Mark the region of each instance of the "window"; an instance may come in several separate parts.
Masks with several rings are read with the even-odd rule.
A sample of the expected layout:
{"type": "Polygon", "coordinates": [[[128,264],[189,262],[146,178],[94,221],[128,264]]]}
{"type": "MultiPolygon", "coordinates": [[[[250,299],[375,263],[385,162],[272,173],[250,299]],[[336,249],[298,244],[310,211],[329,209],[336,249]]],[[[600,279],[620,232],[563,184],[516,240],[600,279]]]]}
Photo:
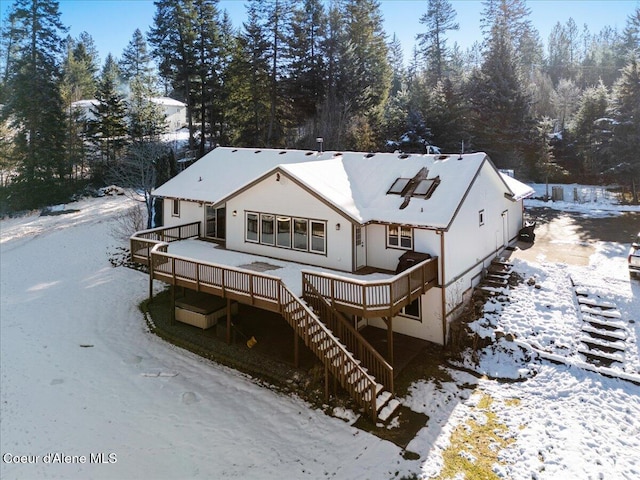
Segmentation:
{"type": "Polygon", "coordinates": [[[294,229],[293,248],[299,250],[308,250],[308,220],[304,219],[296,218],[294,221],[294,229]]]}
{"type": "Polygon", "coordinates": [[[325,222],[311,221],[311,246],[310,251],[317,253],[326,253],[326,244],[325,231],[326,227],[325,222]]]}
{"type": "Polygon", "coordinates": [[[277,217],[277,233],[276,244],[281,247],[290,248],[291,246],[291,217],[277,217]]]}
{"type": "Polygon", "coordinates": [[[396,225],[389,225],[387,228],[387,245],[393,248],[412,249],[413,240],[413,235],[411,227],[402,226],[396,225]]]}
{"type": "Polygon", "coordinates": [[[479,225],[482,226],[485,224],[485,213],[484,209],[479,211],[479,225]]]}
{"type": "Polygon", "coordinates": [[[397,179],[396,179],[387,193],[390,194],[402,194],[403,191],[410,181],[412,179],[406,178],[399,178],[397,179]]]}
{"type": "Polygon", "coordinates": [[[270,245],[274,245],[274,224],[275,220],[274,215],[266,214],[261,214],[261,232],[260,243],[270,245]]]}
{"type": "Polygon", "coordinates": [[[173,199],[172,206],[172,216],[179,217],[180,215],[180,201],[177,199],[173,199]]]}
{"type": "Polygon", "coordinates": [[[258,233],[258,214],[254,213],[246,213],[246,240],[249,242],[258,242],[259,238],[258,233]]]}
{"type": "Polygon", "coordinates": [[[421,306],[420,297],[408,305],[407,305],[401,310],[401,314],[405,316],[413,318],[421,321],[421,306]]]}
{"type": "Polygon", "coordinates": [[[326,222],[322,221],[263,213],[245,212],[245,240],[248,242],[307,252],[325,254],[327,249],[326,244],[326,222]]]}
{"type": "Polygon", "coordinates": [[[358,225],[355,229],[355,244],[356,246],[360,246],[363,245],[362,238],[362,228],[359,226],[358,225]]]}

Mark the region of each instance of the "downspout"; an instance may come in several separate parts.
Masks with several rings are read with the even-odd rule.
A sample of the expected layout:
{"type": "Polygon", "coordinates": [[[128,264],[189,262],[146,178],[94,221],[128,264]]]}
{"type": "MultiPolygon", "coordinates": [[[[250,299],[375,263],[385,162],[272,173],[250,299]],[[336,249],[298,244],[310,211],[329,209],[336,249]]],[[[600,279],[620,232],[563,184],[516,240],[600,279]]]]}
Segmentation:
{"type": "Polygon", "coordinates": [[[447,332],[446,297],[445,274],[445,251],[444,230],[440,230],[439,233],[441,238],[440,253],[441,293],[442,324],[443,342],[443,346],[446,346],[447,332]]]}

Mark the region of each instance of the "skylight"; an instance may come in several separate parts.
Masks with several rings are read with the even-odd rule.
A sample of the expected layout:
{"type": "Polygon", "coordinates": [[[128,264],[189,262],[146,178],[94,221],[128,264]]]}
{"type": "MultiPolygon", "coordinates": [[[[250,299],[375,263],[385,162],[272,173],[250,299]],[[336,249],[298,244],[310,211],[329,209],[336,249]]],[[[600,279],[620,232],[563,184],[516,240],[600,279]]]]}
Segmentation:
{"type": "Polygon", "coordinates": [[[439,177],[431,179],[425,179],[420,181],[416,187],[413,193],[414,196],[423,196],[426,198],[430,198],[435,189],[439,185],[440,181],[439,177]]]}
{"type": "Polygon", "coordinates": [[[419,179],[400,178],[396,179],[387,194],[395,194],[410,197],[422,197],[426,199],[430,198],[436,188],[440,183],[439,175],[438,177],[427,179],[423,178],[419,179]]]}
{"type": "Polygon", "coordinates": [[[395,181],[392,185],[387,194],[396,194],[401,195],[406,186],[408,185],[411,179],[407,178],[399,178],[395,180],[395,181]]]}

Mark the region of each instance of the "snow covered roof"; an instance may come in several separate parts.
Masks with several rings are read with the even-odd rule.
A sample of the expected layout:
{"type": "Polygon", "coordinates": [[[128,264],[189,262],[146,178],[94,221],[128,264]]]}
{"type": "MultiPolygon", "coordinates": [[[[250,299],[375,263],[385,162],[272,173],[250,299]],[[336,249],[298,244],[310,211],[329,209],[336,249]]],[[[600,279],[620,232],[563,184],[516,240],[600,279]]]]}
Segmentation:
{"type": "Polygon", "coordinates": [[[72,107],[75,108],[90,108],[98,106],[100,104],[99,100],[95,99],[84,99],[86,100],[81,100],[73,102],[72,103],[72,107]]]}
{"type": "Polygon", "coordinates": [[[149,99],[154,103],[165,106],[186,107],[186,104],[180,101],[167,97],[154,97],[149,99]]]}
{"type": "Polygon", "coordinates": [[[500,172],[500,174],[510,190],[513,194],[513,199],[517,201],[531,196],[535,193],[534,189],[527,185],[517,180],[510,176],[500,172]]]}
{"type": "MultiPolygon", "coordinates": [[[[445,228],[449,225],[472,182],[486,161],[495,170],[485,153],[445,155],[345,152],[318,152],[312,151],[218,147],[178,175],[154,191],[153,195],[214,203],[220,203],[255,181],[277,169],[294,179],[358,223],[365,223],[374,221],[440,228],[445,228]],[[404,195],[387,193],[398,178],[414,179],[420,171],[424,179],[435,180],[437,185],[430,195],[404,195]]],[[[508,180],[504,179],[504,192],[516,200],[525,197],[531,189],[514,179],[508,180]]]]}

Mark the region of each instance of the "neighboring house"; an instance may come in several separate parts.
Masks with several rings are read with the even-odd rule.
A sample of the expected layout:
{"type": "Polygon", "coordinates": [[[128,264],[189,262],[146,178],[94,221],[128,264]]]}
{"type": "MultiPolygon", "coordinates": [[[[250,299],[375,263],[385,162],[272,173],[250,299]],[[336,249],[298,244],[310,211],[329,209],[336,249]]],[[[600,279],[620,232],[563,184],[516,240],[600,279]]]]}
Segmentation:
{"type": "MultiPolygon", "coordinates": [[[[164,114],[166,123],[168,130],[172,132],[177,130],[186,125],[186,105],[182,102],[166,97],[153,97],[150,101],[161,106],[164,114]]],[[[96,120],[95,115],[91,112],[98,106],[99,101],[94,99],[76,101],[72,103],[72,108],[80,111],[86,120],[96,120]]]]}
{"type": "MultiPolygon", "coordinates": [[[[174,227],[195,222],[201,237],[222,243],[229,250],[313,266],[313,271],[303,273],[302,296],[319,317],[322,310],[345,318],[357,330],[364,326],[383,328],[443,345],[447,343],[451,323],[494,258],[515,240],[523,223],[523,199],[534,192],[529,187],[498,171],[485,153],[441,155],[307,151],[218,147],[153,192],[164,200],[164,235],[141,232],[133,237],[145,242],[183,238],[174,227]],[[354,279],[356,272],[380,271],[390,273],[388,282],[354,279]]],[[[200,285],[205,270],[197,269],[197,280],[169,265],[170,254],[157,250],[154,278],[205,291],[200,285]]],[[[132,243],[134,259],[151,262],[150,244],[132,243]]],[[[213,279],[207,289],[231,296],[232,285],[213,287],[213,279]]],[[[281,313],[287,318],[286,305],[278,297],[281,313]]],[[[289,322],[297,329],[295,317],[289,322]]],[[[307,341],[308,333],[298,333],[307,341]]]]}
{"type": "Polygon", "coordinates": [[[162,106],[166,119],[166,121],[169,131],[174,131],[179,129],[186,125],[186,111],[187,105],[184,103],[174,99],[166,97],[156,97],[149,99],[153,102],[162,106]]]}

